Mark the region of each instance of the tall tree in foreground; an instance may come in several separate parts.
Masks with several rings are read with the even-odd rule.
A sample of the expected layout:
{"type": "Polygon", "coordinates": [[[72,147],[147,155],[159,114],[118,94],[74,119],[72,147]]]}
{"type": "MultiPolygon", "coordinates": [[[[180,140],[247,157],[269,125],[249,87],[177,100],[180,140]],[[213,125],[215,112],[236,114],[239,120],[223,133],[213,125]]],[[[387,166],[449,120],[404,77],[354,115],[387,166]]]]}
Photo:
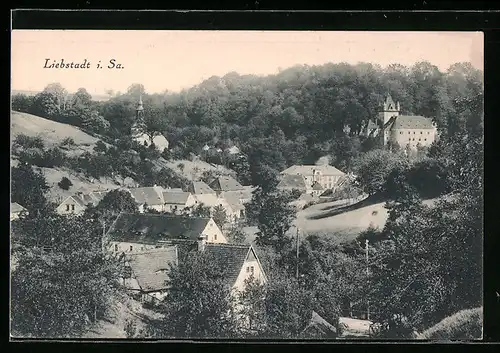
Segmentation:
{"type": "Polygon", "coordinates": [[[236,336],[236,319],[233,312],[233,299],[223,264],[217,262],[209,253],[203,252],[188,253],[186,260],[180,262],[178,266],[171,267],[168,283],[169,293],[161,310],[165,316],[160,329],[154,336],[177,338],[227,338],[236,336]]]}
{"type": "Polygon", "coordinates": [[[102,251],[99,228],[94,221],[81,217],[68,218],[54,214],[32,219],[20,220],[19,231],[31,233],[26,235],[32,240],[43,239],[43,248],[31,245],[17,250],[11,255],[17,260],[11,274],[11,322],[12,334],[17,337],[52,338],[81,337],[97,320],[107,317],[117,293],[116,289],[117,267],[113,260],[102,251]]]}
{"type": "Polygon", "coordinates": [[[32,214],[37,213],[48,205],[44,194],[50,189],[46,181],[44,175],[40,172],[34,170],[32,166],[22,162],[18,167],[13,167],[11,173],[11,198],[12,202],[16,202],[25,207],[32,214]]]}

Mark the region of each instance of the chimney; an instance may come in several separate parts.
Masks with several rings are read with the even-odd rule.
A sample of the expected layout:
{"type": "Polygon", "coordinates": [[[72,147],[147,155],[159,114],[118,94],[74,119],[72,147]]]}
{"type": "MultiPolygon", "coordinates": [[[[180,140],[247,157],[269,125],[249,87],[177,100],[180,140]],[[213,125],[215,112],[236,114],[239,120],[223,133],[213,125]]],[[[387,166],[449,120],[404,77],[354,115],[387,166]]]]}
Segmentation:
{"type": "Polygon", "coordinates": [[[206,237],[204,235],[200,235],[197,240],[198,251],[201,252],[203,252],[205,248],[206,241],[206,237]]]}

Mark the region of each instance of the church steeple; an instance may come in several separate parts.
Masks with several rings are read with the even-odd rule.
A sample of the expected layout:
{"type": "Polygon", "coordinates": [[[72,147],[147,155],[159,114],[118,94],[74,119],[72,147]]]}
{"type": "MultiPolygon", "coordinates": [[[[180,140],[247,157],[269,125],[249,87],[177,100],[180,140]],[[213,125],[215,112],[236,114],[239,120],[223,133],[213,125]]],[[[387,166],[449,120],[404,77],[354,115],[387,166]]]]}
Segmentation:
{"type": "Polygon", "coordinates": [[[142,93],[139,98],[138,107],[137,105],[136,112],[136,116],[138,117],[142,117],[144,112],[144,109],[142,99],[142,93]]]}

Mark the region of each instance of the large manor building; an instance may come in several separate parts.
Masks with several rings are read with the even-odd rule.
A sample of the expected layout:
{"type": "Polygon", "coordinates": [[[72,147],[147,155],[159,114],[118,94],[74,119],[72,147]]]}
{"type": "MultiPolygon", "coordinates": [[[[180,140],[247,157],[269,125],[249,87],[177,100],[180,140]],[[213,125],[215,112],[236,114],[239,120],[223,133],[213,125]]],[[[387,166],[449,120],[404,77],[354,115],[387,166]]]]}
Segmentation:
{"type": "Polygon", "coordinates": [[[379,112],[376,121],[370,120],[367,125],[365,132],[367,136],[379,137],[383,139],[384,146],[397,144],[401,148],[407,148],[416,149],[419,145],[423,147],[430,146],[437,138],[437,129],[431,118],[415,115],[402,115],[399,101],[396,104],[389,94],[383,104],[382,111],[379,112]]]}

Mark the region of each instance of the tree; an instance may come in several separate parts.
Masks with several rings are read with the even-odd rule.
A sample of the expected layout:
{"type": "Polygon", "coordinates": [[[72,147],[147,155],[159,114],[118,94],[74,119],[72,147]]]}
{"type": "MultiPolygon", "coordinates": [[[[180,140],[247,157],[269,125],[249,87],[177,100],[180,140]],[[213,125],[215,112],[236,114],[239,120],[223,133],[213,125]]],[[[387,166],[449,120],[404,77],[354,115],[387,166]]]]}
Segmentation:
{"type": "Polygon", "coordinates": [[[171,266],[167,283],[170,289],[162,311],[166,316],[159,334],[163,337],[186,338],[227,338],[236,336],[236,318],[234,314],[234,301],[229,283],[227,281],[225,266],[212,257],[210,253],[202,252],[188,253],[186,260],[180,262],[178,266],[171,266]]]}
{"type": "Polygon", "coordinates": [[[262,338],[274,338],[287,339],[298,338],[300,334],[305,328],[311,318],[314,305],[314,296],[306,289],[300,286],[297,281],[282,274],[277,274],[264,285],[260,286],[254,282],[249,281],[244,292],[240,294],[239,298],[242,311],[238,313],[250,321],[252,336],[262,338]]]}
{"type": "Polygon", "coordinates": [[[50,189],[43,174],[34,170],[29,164],[22,163],[17,167],[13,167],[11,173],[11,200],[18,203],[26,208],[30,214],[34,214],[47,205],[47,201],[44,194],[50,189]]]}
{"type": "Polygon", "coordinates": [[[241,229],[235,226],[233,226],[229,231],[226,236],[227,240],[231,243],[238,244],[244,243],[246,239],[246,235],[244,231],[241,229]]]}
{"type": "Polygon", "coordinates": [[[291,199],[291,195],[277,190],[267,193],[260,190],[255,192],[252,198],[251,204],[249,208],[251,216],[258,222],[259,231],[256,237],[256,244],[263,246],[271,246],[278,254],[282,254],[291,242],[291,238],[289,238],[287,233],[290,228],[295,217],[295,209],[290,205],[291,199]]]}
{"type": "Polygon", "coordinates": [[[357,175],[359,183],[364,190],[371,195],[379,194],[380,195],[384,193],[384,186],[388,176],[396,165],[404,162],[404,159],[400,156],[384,150],[373,150],[362,155],[356,162],[355,171],[357,175]]]}
{"type": "Polygon", "coordinates": [[[71,105],[76,108],[83,109],[90,109],[91,107],[92,101],[92,97],[87,91],[85,88],[79,88],[75,94],[73,95],[71,105]]]}
{"type": "Polygon", "coordinates": [[[12,334],[17,337],[48,338],[72,338],[79,337],[91,328],[92,324],[98,320],[107,317],[117,295],[116,287],[118,275],[116,263],[101,250],[101,230],[92,220],[79,217],[66,218],[53,213],[30,219],[19,220],[17,225],[25,240],[25,247],[14,253],[17,263],[11,274],[11,320],[12,334]],[[35,243],[47,248],[34,247],[35,243]]]}
{"type": "Polygon", "coordinates": [[[66,177],[64,177],[59,181],[58,185],[61,189],[65,190],[69,190],[69,188],[73,185],[71,181],[66,177]]]}
{"type": "Polygon", "coordinates": [[[98,153],[106,153],[107,151],[107,147],[105,143],[103,141],[99,140],[98,140],[95,145],[93,150],[98,153]]]}
{"type": "Polygon", "coordinates": [[[12,96],[12,101],[11,106],[12,110],[18,111],[21,112],[29,112],[33,103],[34,99],[34,97],[23,94],[16,94],[12,96]]]}
{"type": "Polygon", "coordinates": [[[125,190],[115,189],[108,192],[101,200],[97,205],[95,209],[90,209],[89,213],[97,212],[97,213],[102,221],[106,221],[106,223],[112,219],[121,212],[132,213],[136,213],[139,211],[138,206],[135,200],[129,192],[125,190]]]}
{"type": "Polygon", "coordinates": [[[66,109],[66,106],[68,94],[67,90],[59,83],[51,83],[45,87],[42,93],[46,93],[50,94],[54,96],[56,100],[56,104],[58,108],[58,110],[62,111],[66,109]]]}
{"type": "Polygon", "coordinates": [[[162,110],[154,107],[146,107],[144,114],[144,118],[137,127],[137,129],[140,134],[144,134],[148,136],[150,144],[154,144],[154,137],[161,135],[166,130],[167,126],[167,121],[163,115],[162,110]]]}
{"type": "Polygon", "coordinates": [[[34,101],[31,107],[29,112],[32,114],[50,119],[56,119],[60,116],[61,111],[58,100],[58,98],[55,94],[45,91],[38,94],[34,97],[34,101]]]}
{"type": "Polygon", "coordinates": [[[82,121],[81,122],[82,127],[87,130],[92,132],[102,134],[108,131],[110,127],[110,123],[102,116],[100,115],[98,111],[92,110],[85,114],[81,117],[82,121]]]}
{"type": "Polygon", "coordinates": [[[225,209],[222,205],[217,205],[213,210],[212,217],[215,223],[221,228],[224,226],[227,221],[227,213],[225,209]]]}

